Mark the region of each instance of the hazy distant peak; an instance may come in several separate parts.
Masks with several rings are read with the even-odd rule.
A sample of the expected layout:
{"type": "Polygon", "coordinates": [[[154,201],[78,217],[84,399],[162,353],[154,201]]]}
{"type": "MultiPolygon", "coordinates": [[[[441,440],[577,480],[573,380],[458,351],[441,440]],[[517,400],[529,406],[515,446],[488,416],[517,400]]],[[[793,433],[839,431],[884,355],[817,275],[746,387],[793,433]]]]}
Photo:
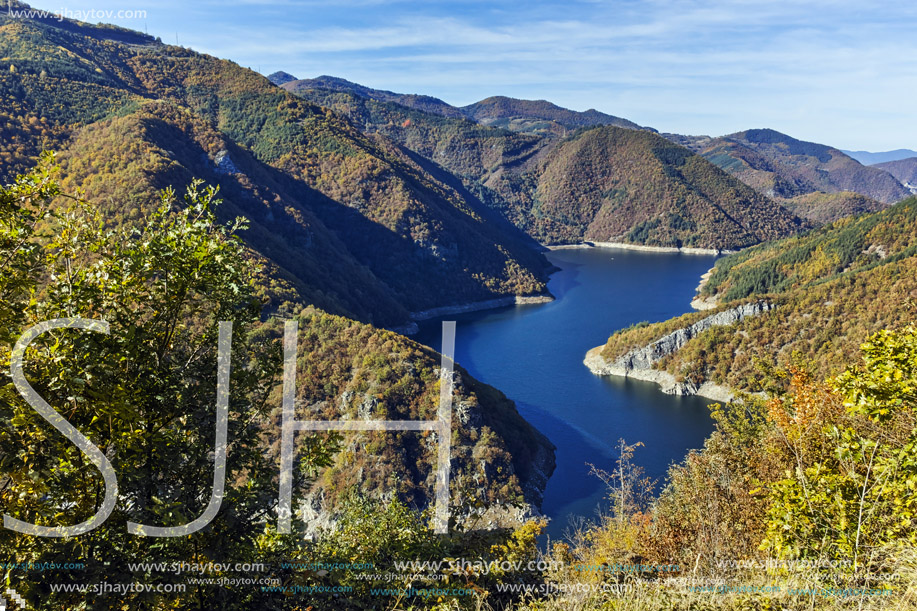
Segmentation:
{"type": "MultiPolygon", "coordinates": [[[[837,193],[844,191],[852,191],[886,204],[895,203],[911,194],[892,174],[879,168],[864,166],[838,149],[827,145],[799,140],[772,129],[762,128],[745,130],[707,141],[695,140],[686,143],[716,165],[768,196],[787,199],[814,192],[837,193]]],[[[835,206],[841,198],[823,198],[813,202],[818,205],[835,206]]],[[[848,201],[841,207],[846,209],[848,201]]]]}
{"type": "Polygon", "coordinates": [[[843,150],[844,153],[865,165],[873,165],[917,157],[917,151],[906,149],[896,149],[891,151],[878,152],[860,151],[851,151],[843,150]]]}
{"type": "Polygon", "coordinates": [[[876,164],[874,167],[888,172],[901,182],[913,193],[917,193],[917,156],[876,164]]]}
{"type": "Polygon", "coordinates": [[[283,71],[277,71],[266,77],[272,82],[272,83],[279,86],[289,82],[298,80],[295,76],[283,71]]]}
{"type": "Polygon", "coordinates": [[[348,91],[375,92],[393,95],[398,95],[392,92],[380,90],[375,90],[357,83],[338,77],[327,75],[322,75],[309,79],[296,79],[301,83],[323,88],[348,91]]]}
{"type": "Polygon", "coordinates": [[[460,109],[456,108],[441,100],[431,96],[415,94],[405,94],[384,90],[375,89],[337,77],[322,75],[315,78],[289,81],[281,86],[293,93],[300,93],[304,91],[320,89],[348,93],[361,97],[381,102],[391,102],[426,112],[430,112],[452,118],[460,118],[464,116],[460,109]]]}
{"type": "Polygon", "coordinates": [[[746,130],[725,137],[743,141],[748,144],[778,146],[784,154],[793,155],[798,155],[816,158],[820,163],[828,163],[834,156],[845,157],[839,150],[829,146],[797,139],[772,129],[764,128],[746,130]]]}
{"type": "Polygon", "coordinates": [[[749,143],[762,144],[786,144],[795,145],[800,144],[835,150],[839,150],[829,146],[798,139],[789,135],[771,128],[752,128],[723,136],[723,138],[742,140],[749,143]]]}
{"type": "Polygon", "coordinates": [[[545,100],[529,100],[500,96],[492,96],[470,105],[460,108],[467,116],[483,124],[503,126],[513,128],[512,121],[549,121],[566,128],[574,129],[602,125],[613,125],[633,129],[643,129],[640,125],[628,120],[591,109],[583,112],[567,109],[545,100]],[[503,125],[509,120],[509,125],[503,125]]]}

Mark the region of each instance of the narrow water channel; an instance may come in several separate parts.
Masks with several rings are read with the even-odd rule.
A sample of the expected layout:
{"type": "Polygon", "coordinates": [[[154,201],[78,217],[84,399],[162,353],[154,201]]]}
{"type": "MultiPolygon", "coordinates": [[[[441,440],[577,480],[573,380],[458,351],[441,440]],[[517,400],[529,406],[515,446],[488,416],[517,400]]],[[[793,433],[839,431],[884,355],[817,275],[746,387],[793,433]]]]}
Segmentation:
{"type": "Polygon", "coordinates": [[[621,437],[629,443],[644,442],[633,459],[661,483],[670,464],[681,460],[691,448],[699,448],[713,428],[705,398],[663,395],[654,384],[626,379],[596,377],[581,363],[587,350],[604,342],[611,331],[642,321],[661,321],[687,312],[701,274],[713,265],[714,256],[629,251],[620,249],[593,248],[552,251],[547,257],[561,270],[551,276],[549,287],[556,300],[546,304],[515,306],[424,321],[415,339],[439,350],[442,320],[457,320],[456,361],[478,379],[498,388],[515,401],[521,414],[557,445],[557,467],[546,489],[543,510],[552,519],[548,534],[557,539],[576,516],[591,518],[606,502],[602,483],[589,473],[589,463],[607,469],[614,467],[616,442],[621,437]]]}

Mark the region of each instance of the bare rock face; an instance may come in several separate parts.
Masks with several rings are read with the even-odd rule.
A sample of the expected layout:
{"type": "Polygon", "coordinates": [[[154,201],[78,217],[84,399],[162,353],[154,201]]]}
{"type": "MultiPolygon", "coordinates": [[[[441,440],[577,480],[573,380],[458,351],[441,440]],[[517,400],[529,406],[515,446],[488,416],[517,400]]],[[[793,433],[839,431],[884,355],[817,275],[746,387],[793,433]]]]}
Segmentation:
{"type": "MultiPolygon", "coordinates": [[[[460,369],[455,369],[453,382],[455,392],[452,410],[453,443],[451,449],[450,510],[457,521],[467,527],[477,529],[516,527],[527,519],[542,516],[540,509],[547,483],[555,468],[555,447],[548,438],[533,428],[526,432],[532,441],[526,449],[532,452],[524,463],[514,463],[508,454],[496,454],[494,449],[506,442],[468,443],[468,439],[481,440],[493,435],[493,422],[488,416],[488,407],[495,404],[481,402],[473,393],[469,381],[460,369]],[[517,484],[522,497],[489,495],[488,491],[500,489],[513,482],[517,484]],[[468,499],[488,499],[486,503],[470,505],[468,499]]],[[[370,449],[370,439],[360,434],[345,438],[338,456],[344,458],[329,469],[344,465],[354,473],[349,481],[358,483],[365,494],[383,502],[401,497],[395,486],[380,486],[370,490],[364,482],[397,473],[418,482],[420,491],[411,502],[413,507],[426,508],[436,501],[433,496],[437,474],[438,431],[417,438],[417,445],[403,444],[388,446],[386,450],[370,449]],[[412,465],[421,459],[427,467],[414,472],[406,469],[405,465],[412,465]]],[[[338,525],[342,511],[340,488],[330,483],[323,472],[304,490],[294,491],[294,516],[303,523],[306,536],[315,537],[338,525]]],[[[375,389],[355,390],[351,388],[343,391],[337,398],[297,407],[309,418],[322,419],[333,404],[337,420],[378,420],[384,407],[375,389]]],[[[406,372],[414,372],[414,363],[400,363],[406,372]]]]}
{"type": "Polygon", "coordinates": [[[220,150],[214,159],[215,170],[218,174],[225,175],[232,175],[241,173],[234,164],[227,150],[220,150]]]}
{"type": "Polygon", "coordinates": [[[707,317],[686,328],[679,329],[667,335],[644,347],[633,350],[615,360],[614,365],[628,370],[641,369],[649,369],[657,361],[677,351],[693,338],[712,327],[731,325],[744,319],[770,310],[773,306],[765,302],[757,302],[722,311],[707,317]]]}
{"type": "Polygon", "coordinates": [[[761,301],[742,305],[715,313],[687,327],[676,330],[643,347],[634,349],[610,362],[601,355],[603,345],[589,350],[583,362],[595,375],[613,375],[651,381],[659,384],[664,393],[680,395],[701,395],[716,400],[727,401],[732,398],[732,391],[709,382],[699,385],[692,382],[678,382],[670,373],[654,369],[653,365],[663,358],[677,351],[693,338],[712,327],[734,324],[748,317],[758,316],[777,307],[766,302],[761,301]]]}

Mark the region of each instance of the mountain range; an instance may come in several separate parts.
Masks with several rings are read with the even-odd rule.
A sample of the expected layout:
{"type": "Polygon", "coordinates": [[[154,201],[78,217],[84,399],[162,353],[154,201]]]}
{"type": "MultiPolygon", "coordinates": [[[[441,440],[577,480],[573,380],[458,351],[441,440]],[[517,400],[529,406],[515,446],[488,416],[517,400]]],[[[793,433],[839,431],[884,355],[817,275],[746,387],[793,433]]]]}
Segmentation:
{"type": "MultiPolygon", "coordinates": [[[[734,249],[800,231],[808,226],[804,221],[685,148],[668,141],[654,131],[608,124],[583,126],[564,135],[542,134],[490,126],[466,117],[457,118],[418,109],[360,94],[360,88],[342,92],[342,82],[335,80],[335,89],[294,87],[298,95],[348,117],[366,133],[384,135],[451,173],[465,188],[513,224],[543,244],[564,244],[584,241],[627,242],[654,246],[734,249]]],[[[516,108],[544,110],[540,104],[517,101],[516,108]]],[[[290,81],[284,87],[306,81],[290,81]]]]}
{"type": "Polygon", "coordinates": [[[845,191],[856,192],[886,204],[894,203],[910,195],[910,191],[893,176],[883,169],[863,165],[836,148],[815,143],[801,141],[771,129],[752,129],[716,138],[698,137],[677,137],[673,138],[769,197],[787,199],[815,192],[835,193],[845,191]]]}
{"type": "MultiPolygon", "coordinates": [[[[531,185],[537,174],[534,149],[549,150],[575,130],[607,126],[657,133],[655,129],[592,110],[579,112],[561,108],[548,102],[494,97],[463,107],[455,107],[437,98],[372,89],[343,79],[327,76],[299,80],[286,73],[277,73],[268,78],[283,88],[345,114],[363,125],[364,130],[381,132],[428,157],[434,152],[436,163],[443,163],[458,176],[472,176],[480,189],[482,168],[469,168],[466,163],[455,164],[450,151],[444,150],[440,141],[462,135],[464,145],[472,128],[467,125],[444,123],[430,115],[436,115],[457,121],[465,119],[476,124],[539,137],[541,141],[528,141],[527,164],[505,164],[499,168],[507,175],[525,175],[524,181],[531,185]],[[425,113],[421,115],[409,113],[407,109],[425,113]],[[426,133],[418,138],[417,129],[426,133]]],[[[909,195],[911,191],[884,169],[864,166],[833,147],[800,141],[772,129],[743,131],[718,138],[664,134],[670,141],[690,149],[746,184],[812,223],[819,224],[854,213],[878,210],[909,195]]],[[[587,231],[541,230],[529,226],[528,233],[541,241],[580,239],[587,231]]],[[[531,215],[524,211],[520,216],[512,202],[497,204],[524,228],[518,217],[529,220],[531,215]]],[[[497,193],[497,199],[511,200],[520,193],[520,185],[514,184],[509,193],[497,193]]],[[[673,240],[678,243],[691,236],[675,235],[673,240]]],[[[603,240],[612,238],[588,235],[588,239],[603,240]]],[[[486,132],[491,139],[500,137],[497,132],[486,132]]],[[[626,233],[612,239],[627,241],[626,233]]],[[[532,206],[525,202],[522,209],[530,210],[532,206]]],[[[518,138],[513,146],[523,145],[518,138]]]]}
{"type": "MultiPolygon", "coordinates": [[[[751,130],[711,141],[685,140],[700,155],[630,121],[595,111],[575,112],[546,102],[494,97],[459,109],[435,98],[375,90],[330,77],[299,81],[288,74],[272,75],[279,85],[233,63],[162,43],[150,36],[111,26],[91,26],[69,20],[4,18],[0,12],[2,180],[25,168],[42,148],[59,149],[67,184],[102,202],[113,223],[142,218],[141,199],[160,188],[198,176],[221,187],[229,211],[250,218],[249,244],[271,270],[270,299],[277,307],[285,301],[310,303],[334,313],[385,326],[406,325],[412,313],[439,307],[523,296],[546,296],[547,263],[536,245],[584,241],[617,241],[648,245],[733,249],[806,230],[808,223],[715,166],[721,166],[761,191],[792,195],[849,190],[886,203],[909,193],[885,170],[864,167],[832,148],[803,143],[769,130],[751,130]]],[[[847,197],[844,202],[818,197],[794,207],[812,217],[831,218],[811,208],[837,207],[856,212],[873,209],[876,204],[847,197]]]]}
{"type": "MultiPolygon", "coordinates": [[[[432,407],[435,353],[383,328],[411,323],[411,312],[474,301],[533,296],[545,298],[548,263],[530,237],[506,223],[443,171],[427,172],[428,163],[389,139],[364,133],[346,118],[279,89],[262,76],[233,63],[161,42],[138,32],[65,20],[10,18],[7,13],[16,3],[0,9],[0,181],[29,169],[41,149],[56,149],[62,187],[68,192],[80,191],[111,226],[140,225],[158,202],[157,191],[173,185],[179,193],[196,177],[220,188],[222,219],[246,217],[250,228],[241,234],[253,260],[244,263],[263,267],[259,280],[266,322],[310,308],[309,351],[317,360],[298,369],[302,404],[326,409],[329,416],[349,417],[364,410],[423,418],[432,407]]],[[[465,415],[455,421],[457,479],[490,508],[511,504],[535,507],[553,464],[553,446],[518,415],[515,405],[496,390],[460,374],[462,387],[456,399],[465,415]],[[472,457],[486,455],[501,466],[498,473],[486,474],[472,457]]],[[[407,439],[399,456],[384,461],[361,445],[337,456],[317,495],[319,509],[331,507],[347,489],[334,485],[362,473],[364,489],[380,497],[391,479],[403,482],[404,500],[423,508],[433,496],[427,477],[433,472],[427,446],[407,439]]]]}
{"type": "Polygon", "coordinates": [[[865,165],[877,165],[881,163],[909,158],[913,157],[917,157],[917,151],[906,149],[896,149],[891,151],[878,152],[858,151],[851,151],[843,150],[842,152],[855,159],[865,165]]]}
{"type": "Polygon", "coordinates": [[[30,20],[9,20],[0,27],[3,109],[4,179],[21,170],[42,147],[59,149],[66,183],[105,205],[113,221],[122,222],[143,217],[135,202],[169,185],[181,185],[195,176],[220,186],[230,211],[250,218],[249,244],[288,284],[280,293],[361,320],[387,326],[408,323],[409,313],[439,306],[512,296],[544,294],[547,262],[522,232],[490,222],[492,212],[469,194],[426,171],[420,162],[391,140],[367,136],[346,119],[278,89],[261,76],[232,63],[160,43],[141,34],[63,22],[67,27],[30,20]]]}

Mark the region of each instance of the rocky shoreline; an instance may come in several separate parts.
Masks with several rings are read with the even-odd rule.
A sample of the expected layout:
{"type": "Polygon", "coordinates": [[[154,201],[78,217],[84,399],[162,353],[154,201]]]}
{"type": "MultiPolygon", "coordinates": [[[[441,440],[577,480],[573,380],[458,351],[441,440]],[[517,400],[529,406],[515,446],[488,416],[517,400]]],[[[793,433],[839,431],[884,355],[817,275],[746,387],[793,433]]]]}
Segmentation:
{"type": "Polygon", "coordinates": [[[417,322],[448,315],[465,313],[492,309],[514,305],[519,305],[547,303],[555,299],[551,294],[544,295],[531,295],[525,296],[513,295],[486,300],[433,308],[426,310],[410,313],[411,322],[405,325],[391,328],[389,330],[405,335],[412,335],[418,332],[417,322]]]}
{"type": "Polygon", "coordinates": [[[690,305],[693,309],[701,311],[717,308],[718,302],[715,296],[700,297],[700,293],[708,282],[716,267],[711,267],[708,271],[703,274],[699,283],[695,291],[695,296],[690,303],[690,305]]]}
{"type": "Polygon", "coordinates": [[[613,242],[599,242],[586,241],[576,244],[548,245],[545,247],[550,250],[601,248],[631,250],[649,252],[672,253],[707,255],[717,255],[731,254],[738,251],[722,249],[713,249],[686,247],[668,247],[641,245],[637,244],[613,242]]]}
{"type": "Polygon", "coordinates": [[[439,307],[417,312],[410,313],[412,321],[421,321],[443,316],[497,308],[514,305],[546,303],[554,300],[553,295],[543,295],[523,296],[515,295],[457,305],[439,307]]]}
{"type": "Polygon", "coordinates": [[[709,382],[699,384],[689,381],[679,381],[670,373],[653,368],[655,363],[678,350],[694,337],[712,327],[729,325],[740,321],[747,317],[757,316],[775,308],[774,305],[762,301],[742,305],[712,314],[689,326],[670,333],[643,347],[634,349],[610,362],[601,353],[605,345],[599,346],[588,351],[583,362],[595,375],[612,375],[648,381],[658,384],[663,393],[679,395],[697,395],[719,401],[730,401],[735,393],[729,388],[709,382]]]}
{"type": "Polygon", "coordinates": [[[699,385],[689,382],[678,382],[674,376],[667,372],[655,369],[636,369],[632,370],[620,369],[607,363],[600,353],[603,346],[599,346],[588,351],[584,363],[595,375],[615,375],[657,384],[662,393],[683,396],[690,396],[695,395],[721,402],[730,402],[736,395],[730,388],[710,382],[705,382],[699,385]]]}

